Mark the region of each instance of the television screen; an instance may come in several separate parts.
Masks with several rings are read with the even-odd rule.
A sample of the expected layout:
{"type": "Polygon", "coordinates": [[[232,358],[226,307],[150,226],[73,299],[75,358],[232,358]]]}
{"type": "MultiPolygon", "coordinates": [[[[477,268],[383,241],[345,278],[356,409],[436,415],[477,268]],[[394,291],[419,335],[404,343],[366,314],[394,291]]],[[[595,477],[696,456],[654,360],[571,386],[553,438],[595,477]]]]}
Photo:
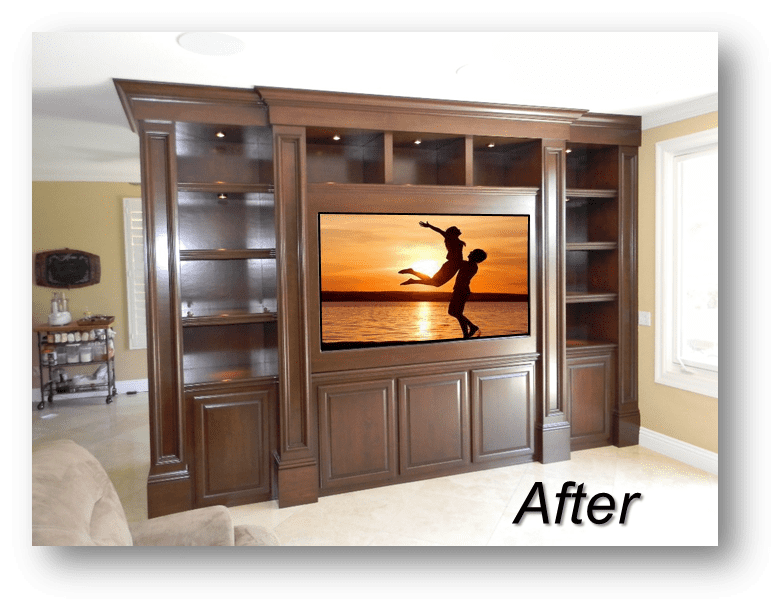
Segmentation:
{"type": "Polygon", "coordinates": [[[529,332],[528,293],[529,215],[444,215],[319,213],[321,348],[325,351],[411,344],[421,342],[474,341],[479,339],[526,336],[529,332]]]}

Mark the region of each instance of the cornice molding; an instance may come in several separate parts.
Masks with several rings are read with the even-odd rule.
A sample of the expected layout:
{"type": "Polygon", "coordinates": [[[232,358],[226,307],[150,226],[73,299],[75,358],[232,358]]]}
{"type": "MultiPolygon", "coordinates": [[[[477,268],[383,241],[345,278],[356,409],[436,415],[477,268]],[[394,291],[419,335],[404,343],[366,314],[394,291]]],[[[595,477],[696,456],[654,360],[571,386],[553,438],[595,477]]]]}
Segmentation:
{"type": "Polygon", "coordinates": [[[350,94],[318,91],[260,87],[256,87],[257,94],[271,107],[283,107],[307,109],[353,111],[388,113],[397,113],[477,118],[564,123],[570,124],[585,114],[587,110],[523,106],[493,103],[464,102],[445,100],[434,100],[363,94],[350,94]]]}
{"type": "Polygon", "coordinates": [[[583,127],[610,128],[621,129],[636,130],[641,129],[642,117],[633,115],[602,114],[600,113],[586,113],[575,121],[578,126],[583,127]]]}
{"type": "Polygon", "coordinates": [[[228,105],[238,107],[262,108],[264,104],[252,89],[180,84],[114,79],[114,83],[124,110],[133,131],[137,132],[137,120],[141,118],[137,109],[145,103],[163,103],[205,107],[217,105],[228,105]]]}

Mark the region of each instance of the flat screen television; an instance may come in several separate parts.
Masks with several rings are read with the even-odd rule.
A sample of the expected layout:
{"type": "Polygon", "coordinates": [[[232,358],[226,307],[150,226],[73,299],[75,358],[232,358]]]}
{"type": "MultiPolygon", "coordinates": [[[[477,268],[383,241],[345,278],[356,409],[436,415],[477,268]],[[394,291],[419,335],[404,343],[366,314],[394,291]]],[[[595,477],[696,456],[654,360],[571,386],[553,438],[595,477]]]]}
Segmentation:
{"type": "Polygon", "coordinates": [[[321,351],[350,350],[363,348],[441,342],[478,341],[489,338],[522,337],[529,335],[529,245],[530,215],[472,214],[344,213],[322,212],[318,214],[321,351]]]}

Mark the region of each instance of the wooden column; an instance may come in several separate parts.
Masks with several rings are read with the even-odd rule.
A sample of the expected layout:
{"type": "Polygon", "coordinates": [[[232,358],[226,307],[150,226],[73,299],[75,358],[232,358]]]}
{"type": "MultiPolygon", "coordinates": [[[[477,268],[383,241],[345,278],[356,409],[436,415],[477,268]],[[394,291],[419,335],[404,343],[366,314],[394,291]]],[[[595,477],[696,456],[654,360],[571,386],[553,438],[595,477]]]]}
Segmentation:
{"type": "Polygon", "coordinates": [[[275,125],[273,130],[275,153],[275,187],[278,271],[278,325],[280,390],[279,395],[279,451],[275,457],[279,503],[280,507],[316,502],[318,497],[318,467],[315,450],[316,441],[309,389],[310,366],[309,362],[304,281],[307,273],[302,253],[307,252],[308,237],[305,231],[306,168],[305,163],[306,128],[275,125]]]}
{"type": "Polygon", "coordinates": [[[181,365],[182,355],[181,318],[178,275],[178,250],[177,179],[174,125],[169,122],[150,122],[142,120],[138,124],[140,139],[145,232],[148,326],[148,364],[150,415],[151,466],[148,478],[148,513],[150,518],[192,508],[192,478],[189,468],[181,365]]]}
{"type": "Polygon", "coordinates": [[[536,422],[536,456],[543,463],[570,460],[570,425],[567,419],[562,400],[564,396],[563,377],[565,370],[565,171],[566,162],[565,142],[561,140],[542,140],[542,192],[539,210],[539,251],[540,255],[539,292],[541,296],[539,314],[542,359],[539,377],[540,401],[536,422]]]}
{"type": "Polygon", "coordinates": [[[638,444],[640,420],[638,404],[638,294],[637,218],[638,200],[638,151],[637,147],[623,146],[619,150],[619,185],[618,196],[619,218],[619,259],[621,263],[618,297],[619,316],[617,388],[617,402],[612,417],[612,443],[620,447],[638,444]]]}
{"type": "Polygon", "coordinates": [[[464,140],[465,146],[465,186],[474,186],[474,139],[472,135],[466,135],[464,140]]]}
{"type": "Polygon", "coordinates": [[[394,184],[393,138],[393,133],[386,131],[384,134],[383,157],[384,179],[384,184],[394,184]]]}

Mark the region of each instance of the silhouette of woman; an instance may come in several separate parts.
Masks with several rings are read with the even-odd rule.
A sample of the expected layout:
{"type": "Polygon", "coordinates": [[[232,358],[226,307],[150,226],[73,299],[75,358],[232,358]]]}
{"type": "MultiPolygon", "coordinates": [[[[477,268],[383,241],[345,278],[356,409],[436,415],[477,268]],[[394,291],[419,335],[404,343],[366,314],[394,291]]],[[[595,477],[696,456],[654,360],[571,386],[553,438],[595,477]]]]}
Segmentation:
{"type": "Polygon", "coordinates": [[[474,277],[478,270],[478,264],[486,260],[487,256],[486,252],[480,249],[474,249],[469,255],[467,260],[460,263],[459,270],[454,285],[452,297],[449,305],[448,314],[456,318],[459,323],[463,333],[463,338],[469,338],[475,336],[480,335],[479,327],[474,324],[463,314],[466,303],[471,293],[470,288],[470,281],[474,277]]]}
{"type": "Polygon", "coordinates": [[[443,285],[456,275],[459,270],[460,265],[463,261],[462,251],[466,244],[459,238],[461,231],[455,226],[449,227],[445,231],[422,220],[419,225],[437,232],[443,236],[447,252],[446,262],[441,267],[432,277],[409,268],[401,270],[397,273],[414,275],[418,279],[409,279],[401,283],[401,285],[418,284],[423,284],[438,287],[443,285]]]}

